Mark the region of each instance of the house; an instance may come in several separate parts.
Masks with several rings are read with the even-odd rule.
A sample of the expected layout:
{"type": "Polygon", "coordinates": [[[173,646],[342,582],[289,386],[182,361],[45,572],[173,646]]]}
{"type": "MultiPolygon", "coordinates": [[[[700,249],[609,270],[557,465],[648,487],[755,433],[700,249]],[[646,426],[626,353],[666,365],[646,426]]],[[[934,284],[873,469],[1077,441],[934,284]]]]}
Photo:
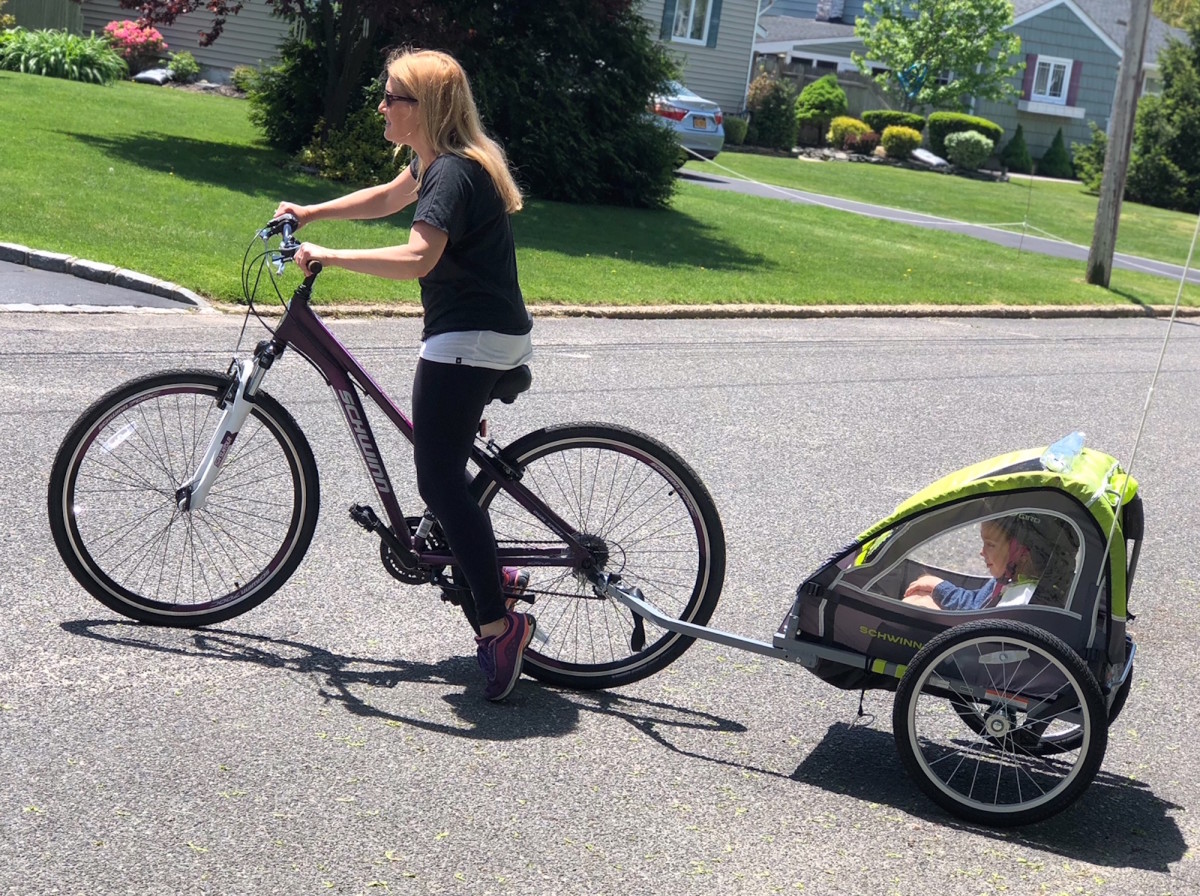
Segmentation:
{"type": "MultiPolygon", "coordinates": [[[[228,18],[220,38],[207,47],[199,46],[199,37],[210,29],[213,18],[212,13],[202,5],[199,10],[180,17],[171,25],[156,26],[167,43],[169,52],[189,51],[201,67],[205,77],[215,80],[227,80],[229,72],[238,65],[245,65],[257,68],[276,60],[278,47],[290,30],[289,22],[275,15],[265,0],[243,0],[243,7],[239,13],[228,18]]],[[[121,7],[119,0],[82,0],[82,34],[101,33],[109,22],[138,18],[138,11],[121,7]]]]}
{"type": "Polygon", "coordinates": [[[728,113],[744,110],[747,91],[752,72],[755,36],[759,13],[759,0],[642,0],[640,12],[670,56],[679,64],[682,71],[680,80],[691,90],[717,103],[728,113]]]}
{"type": "MultiPolygon", "coordinates": [[[[643,0],[640,10],[651,31],[682,69],[682,81],[693,91],[720,104],[727,111],[736,112],[744,109],[759,13],[759,0],[643,0]]],[[[199,36],[209,29],[213,15],[205,8],[178,18],[172,26],[158,26],[172,52],[186,50],[192,54],[210,79],[224,80],[236,65],[260,66],[277,59],[277,48],[291,28],[286,20],[274,15],[266,0],[245,0],[241,13],[228,17],[222,36],[209,47],[199,47],[199,36]]],[[[136,18],[138,12],[120,7],[119,0],[82,0],[82,33],[101,32],[110,21],[136,18]]]]}
{"type": "MultiPolygon", "coordinates": [[[[1003,127],[1008,138],[1020,124],[1031,153],[1036,159],[1045,153],[1060,127],[1068,144],[1090,142],[1089,121],[1108,132],[1131,4],[1130,0],[1014,0],[1014,22],[1011,28],[1020,36],[1026,65],[1023,75],[1014,83],[1020,96],[1010,101],[977,100],[970,111],[1003,127]]],[[[854,35],[854,21],[863,14],[862,0],[777,0],[764,7],[755,46],[756,57],[786,73],[855,72],[852,53],[866,56],[866,49],[854,35]]],[[[1144,61],[1144,89],[1155,90],[1158,54],[1171,36],[1184,41],[1187,34],[1152,17],[1144,61]]]]}

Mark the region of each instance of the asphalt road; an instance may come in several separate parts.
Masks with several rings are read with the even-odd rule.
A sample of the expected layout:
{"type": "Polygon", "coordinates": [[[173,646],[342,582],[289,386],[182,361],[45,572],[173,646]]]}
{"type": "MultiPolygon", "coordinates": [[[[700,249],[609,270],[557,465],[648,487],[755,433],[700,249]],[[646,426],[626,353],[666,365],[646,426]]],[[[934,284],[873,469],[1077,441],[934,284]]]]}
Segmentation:
{"type": "MultiPolygon", "coordinates": [[[[399,587],[379,566],[373,538],[350,524],[343,509],[370,488],[325,386],[294,354],[273,370],[266,387],[289,406],[313,443],[324,478],[318,538],[293,581],[257,610],[212,630],[190,632],[129,625],[87,596],[64,569],[47,532],[45,493],[52,456],[65,430],[93,397],[133,375],[174,365],[225,366],[241,322],[225,315],[59,315],[0,313],[1,472],[0,602],[7,616],[0,642],[0,894],[179,894],[630,894],[1183,894],[1200,892],[1196,859],[1200,753],[1196,749],[1200,586],[1195,571],[1200,329],[1177,322],[1134,467],[1147,502],[1147,537],[1133,600],[1139,657],[1131,700],[1112,730],[1102,774],[1070,811],[1036,826],[1004,833],[961,824],[927,802],[901,768],[890,733],[891,695],[869,691],[859,720],[857,694],[837,691],[798,667],[701,643],[659,676],[610,694],[557,692],[525,678],[505,706],[483,702],[466,625],[428,589],[399,587]]],[[[544,423],[603,418],[646,430],[679,449],[708,484],[720,507],[729,544],[728,580],[713,625],[753,637],[770,638],[798,582],[838,546],[939,475],[1012,448],[1044,444],[1073,428],[1127,461],[1167,323],[1159,320],[1012,320],[610,321],[539,320],[534,391],[491,417],[501,442],[544,423]]],[[[406,395],[419,323],[403,320],[335,322],[335,330],[401,395],[406,395]]]]}

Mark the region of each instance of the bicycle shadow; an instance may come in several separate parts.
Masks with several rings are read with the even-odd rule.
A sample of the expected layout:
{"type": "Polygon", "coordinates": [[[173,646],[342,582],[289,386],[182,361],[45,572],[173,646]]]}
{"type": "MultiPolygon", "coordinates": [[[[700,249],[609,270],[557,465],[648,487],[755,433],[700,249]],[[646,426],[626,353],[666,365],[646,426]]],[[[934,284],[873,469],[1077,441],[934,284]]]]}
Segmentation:
{"type": "Polygon", "coordinates": [[[945,813],[924,796],[902,766],[891,733],[857,724],[834,722],[818,744],[789,777],[793,780],[868,802],[889,805],[934,824],[1029,847],[1102,866],[1138,869],[1166,873],[1187,854],[1188,847],[1174,818],[1167,813],[1185,808],[1155,796],[1144,783],[1101,771],[1078,801],[1061,813],[1042,822],[1019,828],[995,829],[969,824],[945,813]],[[872,769],[871,776],[863,776],[862,769],[872,769]]]}
{"type": "Polygon", "coordinates": [[[451,736],[492,741],[561,737],[577,729],[581,711],[594,711],[620,718],[659,743],[673,749],[662,729],[692,729],[711,733],[744,732],[746,727],[708,713],[679,708],[663,703],[604,692],[580,693],[526,682],[503,704],[490,703],[483,698],[483,684],[474,657],[449,657],[434,663],[349,656],[294,640],[221,629],[166,629],[110,620],[78,620],[59,624],[66,633],[107,644],[194,659],[249,664],[283,672],[312,682],[320,699],[341,706],[352,715],[451,736]],[[401,684],[428,684],[443,688],[442,698],[460,724],[449,724],[382,706],[370,699],[369,689],[392,689],[401,684]]]}

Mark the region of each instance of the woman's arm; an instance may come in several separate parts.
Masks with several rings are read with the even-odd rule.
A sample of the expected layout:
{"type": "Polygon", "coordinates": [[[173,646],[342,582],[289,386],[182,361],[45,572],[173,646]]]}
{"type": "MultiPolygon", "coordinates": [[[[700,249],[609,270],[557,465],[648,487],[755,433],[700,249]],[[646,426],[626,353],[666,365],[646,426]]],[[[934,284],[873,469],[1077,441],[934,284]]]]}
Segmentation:
{"type": "Polygon", "coordinates": [[[339,267],[359,273],[399,280],[415,279],[429,273],[440,258],[448,241],[448,234],[420,220],[411,227],[408,244],[372,249],[355,249],[337,250],[303,242],[293,259],[306,275],[310,273],[309,263],[315,260],[328,267],[339,267]]]}
{"type": "Polygon", "coordinates": [[[362,189],[327,202],[310,205],[303,205],[287,202],[280,202],[275,212],[276,216],[289,213],[296,216],[301,226],[316,220],[327,219],[371,219],[389,216],[410,205],[417,197],[417,183],[407,166],[393,181],[362,189]]]}

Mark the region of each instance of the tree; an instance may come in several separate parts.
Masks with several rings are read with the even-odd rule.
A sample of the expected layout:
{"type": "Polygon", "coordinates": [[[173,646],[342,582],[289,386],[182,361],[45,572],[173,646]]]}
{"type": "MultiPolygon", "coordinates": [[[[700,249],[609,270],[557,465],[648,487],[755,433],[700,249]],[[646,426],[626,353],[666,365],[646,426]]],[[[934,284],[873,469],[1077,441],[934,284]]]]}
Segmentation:
{"type": "MultiPolygon", "coordinates": [[[[363,84],[364,70],[376,63],[381,38],[387,34],[404,34],[407,41],[426,46],[440,45],[434,38],[451,30],[438,4],[421,4],[396,0],[265,0],[280,16],[301,23],[305,39],[315,47],[319,69],[314,73],[320,85],[321,118],[329,128],[340,128],[351,110],[351,102],[363,84]]],[[[172,24],[180,16],[202,9],[211,13],[213,18],[208,31],[201,35],[199,45],[208,46],[219,38],[229,17],[241,11],[243,0],[118,0],[123,8],[139,11],[142,24],[172,24]]]]}
{"type": "Polygon", "coordinates": [[[862,73],[871,74],[870,62],[886,65],[889,70],[873,77],[907,112],[919,107],[963,111],[972,99],[1002,99],[1018,94],[1014,79],[1023,69],[1023,60],[1019,60],[1020,38],[1007,29],[1013,24],[1013,7],[1009,0],[869,0],[864,5],[864,14],[856,20],[855,32],[865,45],[867,56],[852,56],[862,73]]]}
{"type": "Polygon", "coordinates": [[[1192,21],[1187,44],[1172,39],[1158,57],[1162,81],[1161,95],[1143,97],[1138,108],[1126,193],[1130,200],[1195,213],[1200,205],[1200,156],[1195,152],[1200,143],[1200,21],[1192,21]]]}
{"type": "MultiPolygon", "coordinates": [[[[470,76],[485,126],[505,147],[525,189],[541,198],[657,207],[665,205],[674,189],[673,172],[679,149],[672,134],[645,115],[647,103],[675,73],[675,67],[653,39],[633,0],[560,0],[556,4],[496,3],[492,0],[440,0],[435,4],[398,0],[266,0],[279,13],[303,23],[302,39],[288,42],[280,65],[266,72],[255,89],[259,119],[272,144],[292,151],[311,142],[333,136],[336,143],[368,95],[363,89],[379,73],[385,48],[400,44],[445,49],[458,58],[470,76]]],[[[120,0],[123,6],[140,9],[143,21],[166,22],[202,7],[213,14],[212,26],[201,41],[209,44],[220,36],[227,18],[242,7],[236,0],[120,0]]]]}
{"type": "Polygon", "coordinates": [[[1187,27],[1190,20],[1200,17],[1200,0],[1153,0],[1152,6],[1154,15],[1168,24],[1177,27],[1187,27]]]}

